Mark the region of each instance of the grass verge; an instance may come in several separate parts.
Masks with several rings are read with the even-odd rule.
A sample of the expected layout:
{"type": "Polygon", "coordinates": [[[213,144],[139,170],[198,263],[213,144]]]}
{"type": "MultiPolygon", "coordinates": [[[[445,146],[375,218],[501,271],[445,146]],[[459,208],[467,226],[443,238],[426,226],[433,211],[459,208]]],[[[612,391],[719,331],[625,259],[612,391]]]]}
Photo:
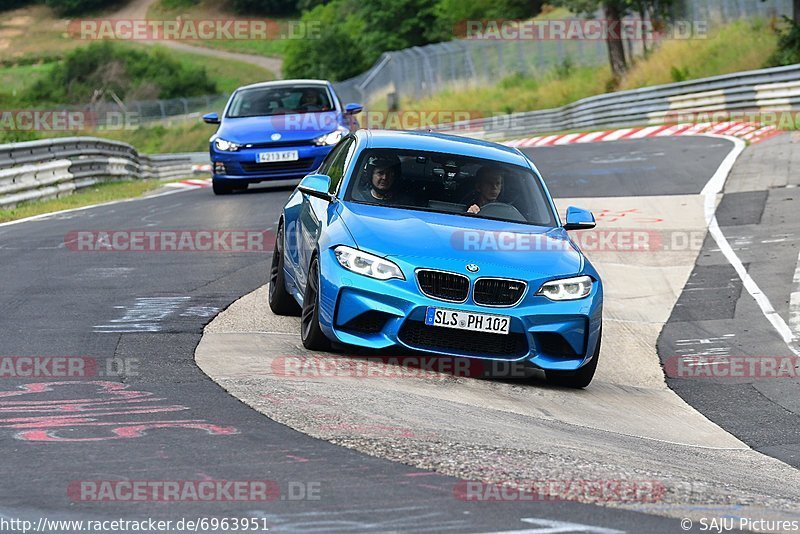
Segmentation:
{"type": "Polygon", "coordinates": [[[63,210],[82,207],[112,201],[139,197],[145,193],[162,186],[165,182],[157,180],[138,180],[134,181],[123,181],[103,183],[79,190],[69,195],[53,199],[27,202],[13,208],[0,209],[0,223],[7,222],[24,218],[63,210]]]}

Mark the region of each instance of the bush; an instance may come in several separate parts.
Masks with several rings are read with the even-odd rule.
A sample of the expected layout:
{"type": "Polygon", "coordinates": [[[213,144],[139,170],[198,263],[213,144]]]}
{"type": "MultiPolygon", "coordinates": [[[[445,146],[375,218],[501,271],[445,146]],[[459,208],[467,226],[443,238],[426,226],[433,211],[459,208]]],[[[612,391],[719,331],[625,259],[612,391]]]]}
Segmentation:
{"type": "Polygon", "coordinates": [[[39,3],[39,0],[3,0],[2,5],[0,5],[0,12],[14,9],[28,5],[39,3]]]}
{"type": "Polygon", "coordinates": [[[72,51],[47,75],[33,83],[27,95],[28,101],[38,103],[45,102],[66,104],[85,103],[91,101],[98,92],[111,91],[121,99],[163,99],[211,94],[218,92],[216,85],[209,77],[205,68],[190,67],[171,58],[167,52],[161,49],[142,51],[107,42],[99,42],[72,51]]]}
{"type": "Polygon", "coordinates": [[[289,15],[297,13],[297,0],[232,0],[231,4],[234,10],[238,13],[242,14],[275,15],[289,15]]]}
{"type": "Polygon", "coordinates": [[[795,64],[800,62],[800,24],[787,17],[784,17],[784,26],[779,32],[778,48],[767,60],[765,67],[770,67],[795,64]]]}
{"type": "Polygon", "coordinates": [[[62,15],[70,15],[68,16],[83,14],[95,11],[121,3],[121,0],[45,0],[44,3],[48,6],[52,8],[58,13],[62,15]]]}

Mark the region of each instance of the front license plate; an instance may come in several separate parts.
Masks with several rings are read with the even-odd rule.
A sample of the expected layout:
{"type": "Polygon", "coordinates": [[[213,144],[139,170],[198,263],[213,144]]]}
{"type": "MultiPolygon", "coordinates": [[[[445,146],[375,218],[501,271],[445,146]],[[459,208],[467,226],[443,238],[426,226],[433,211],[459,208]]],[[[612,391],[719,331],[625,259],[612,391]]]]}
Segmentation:
{"type": "Polygon", "coordinates": [[[293,161],[299,160],[298,151],[294,150],[289,151],[281,151],[261,152],[257,154],[257,162],[262,163],[293,161]]]}
{"type": "Polygon", "coordinates": [[[475,313],[457,310],[453,310],[431,307],[427,307],[425,319],[425,325],[438,326],[466,330],[500,334],[508,334],[510,326],[510,317],[506,316],[475,313]]]}

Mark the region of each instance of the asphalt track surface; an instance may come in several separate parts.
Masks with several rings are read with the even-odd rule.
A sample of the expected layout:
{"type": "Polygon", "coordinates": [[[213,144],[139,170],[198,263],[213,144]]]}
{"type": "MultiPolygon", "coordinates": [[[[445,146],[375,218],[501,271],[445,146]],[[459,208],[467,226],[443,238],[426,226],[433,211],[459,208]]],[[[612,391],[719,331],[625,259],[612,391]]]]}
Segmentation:
{"type": "MultiPolygon", "coordinates": [[[[4,517],[97,519],[101,518],[262,517],[278,531],[447,531],[470,532],[521,531],[559,521],[625,531],[680,532],[678,520],[572,502],[470,503],[453,498],[455,479],[365,455],[312,438],[263,417],[226,393],[197,369],[192,356],[205,324],[219,311],[266,282],[269,253],[114,253],[73,251],[66,243],[70,231],[150,229],[169,230],[273,229],[288,191],[252,191],[227,197],[213,197],[207,188],[67,213],[20,224],[0,226],[0,356],[86,356],[99,359],[119,358],[130,367],[104,376],[59,382],[2,377],[0,444],[3,460],[0,514],[4,517]],[[268,480],[277,482],[282,496],[273,502],[85,502],[67,491],[77,480],[268,480]],[[321,500],[290,500],[289,486],[309,483],[321,486],[321,500]]],[[[699,192],[731,148],[728,142],[707,138],[667,138],[531,150],[555,197],[573,197],[682,194],[699,192]],[[600,174],[592,162],[607,162],[600,174]],[[620,164],[609,171],[610,159],[620,164]]]]}

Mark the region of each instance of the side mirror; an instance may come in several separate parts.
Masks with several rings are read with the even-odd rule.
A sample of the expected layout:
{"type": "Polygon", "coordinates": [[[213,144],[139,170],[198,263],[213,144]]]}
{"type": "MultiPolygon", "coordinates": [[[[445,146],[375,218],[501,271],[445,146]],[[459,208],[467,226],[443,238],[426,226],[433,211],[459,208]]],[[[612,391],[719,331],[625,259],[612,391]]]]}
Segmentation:
{"type": "Polygon", "coordinates": [[[202,118],[205,123],[212,124],[220,124],[220,120],[218,114],[214,112],[215,113],[209,113],[202,116],[202,118]]]}
{"type": "Polygon", "coordinates": [[[349,115],[354,115],[360,113],[363,109],[363,105],[356,103],[348,103],[345,107],[345,113],[349,115]]]}
{"type": "Polygon", "coordinates": [[[299,191],[305,194],[328,201],[332,200],[329,192],[331,180],[329,176],[320,174],[311,174],[304,177],[300,182],[298,186],[299,191]]]}
{"type": "Polygon", "coordinates": [[[596,225],[595,219],[593,215],[590,211],[572,206],[567,208],[566,217],[566,222],[563,226],[565,230],[585,230],[594,228],[596,225]]]}

